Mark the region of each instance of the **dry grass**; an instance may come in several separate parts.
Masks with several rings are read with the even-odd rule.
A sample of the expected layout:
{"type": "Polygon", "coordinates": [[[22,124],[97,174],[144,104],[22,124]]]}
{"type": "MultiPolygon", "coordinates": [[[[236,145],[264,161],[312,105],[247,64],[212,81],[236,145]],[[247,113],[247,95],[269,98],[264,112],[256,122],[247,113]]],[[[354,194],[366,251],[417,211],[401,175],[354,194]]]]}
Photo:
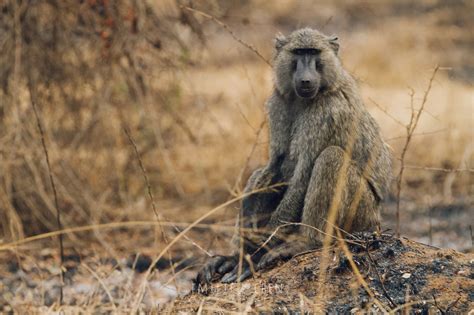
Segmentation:
{"type": "MultiPolygon", "coordinates": [[[[280,1],[275,6],[261,1],[249,1],[240,7],[212,1],[194,8],[207,13],[183,17],[182,9],[195,14],[170,0],[150,5],[159,23],[146,13],[147,7],[123,0],[122,8],[111,15],[118,27],[111,27],[91,1],[81,7],[88,19],[85,27],[98,27],[103,33],[79,44],[63,39],[78,31],[64,18],[57,42],[73,45],[56,48],[62,58],[52,64],[47,63],[55,56],[44,53],[40,45],[33,50],[17,38],[31,31],[15,22],[28,9],[12,0],[6,2],[8,19],[0,23],[0,31],[8,25],[13,33],[0,39],[6,53],[0,59],[3,88],[0,92],[0,220],[0,250],[12,250],[18,258],[35,253],[34,242],[21,242],[24,237],[57,230],[56,211],[60,209],[66,233],[66,251],[88,247],[91,241],[107,248],[107,256],[128,253],[152,247],[151,255],[158,259],[174,244],[198,254],[212,246],[225,247],[226,242],[211,235],[184,236],[192,225],[172,225],[161,222],[169,232],[169,239],[155,245],[154,238],[131,227],[106,235],[101,232],[109,222],[116,230],[125,221],[154,221],[158,215],[173,221],[197,223],[214,212],[208,209],[223,209],[207,223],[218,220],[231,226],[237,214],[231,200],[241,198],[241,188],[250,172],[266,161],[268,147],[264,103],[272,88],[271,70],[263,60],[271,60],[271,40],[275,33],[306,25],[324,27],[324,31],[338,34],[342,44],[341,57],[345,66],[358,80],[369,110],[379,123],[396,157],[400,156],[406,143],[405,127],[413,113],[410,107],[410,87],[422,96],[435,64],[452,68],[437,75],[404,159],[405,165],[400,199],[402,210],[408,203],[420,208],[457,201],[472,202],[474,149],[473,138],[472,76],[467,80],[463,76],[474,63],[468,54],[471,35],[466,31],[472,21],[462,18],[472,5],[433,8],[414,17],[400,8],[398,12],[373,3],[363,5],[342,2],[318,4],[318,13],[298,1],[280,1]],[[39,107],[45,135],[38,134],[25,81],[38,70],[39,107]],[[51,173],[45,167],[41,137],[47,139],[51,173]],[[58,198],[56,207],[48,177],[54,176],[58,198]],[[72,233],[70,229],[89,225],[94,233],[72,233]],[[117,244],[115,237],[130,236],[131,243],[117,244]],[[135,22],[140,32],[134,34],[135,22]],[[122,131],[126,123],[128,135],[122,131]],[[461,22],[452,19],[458,15],[461,22]]],[[[147,280],[136,296],[129,296],[135,310],[140,308],[147,280]]],[[[65,2],[57,12],[74,12],[73,4],[65,2]]],[[[394,161],[394,175],[399,172],[400,162],[394,161]]],[[[229,236],[233,228],[222,226],[229,236]]],[[[47,26],[49,22],[44,16],[39,19],[47,26]]],[[[99,275],[91,274],[104,286],[99,275]]],[[[415,97],[415,105],[423,99],[415,97]]]]}

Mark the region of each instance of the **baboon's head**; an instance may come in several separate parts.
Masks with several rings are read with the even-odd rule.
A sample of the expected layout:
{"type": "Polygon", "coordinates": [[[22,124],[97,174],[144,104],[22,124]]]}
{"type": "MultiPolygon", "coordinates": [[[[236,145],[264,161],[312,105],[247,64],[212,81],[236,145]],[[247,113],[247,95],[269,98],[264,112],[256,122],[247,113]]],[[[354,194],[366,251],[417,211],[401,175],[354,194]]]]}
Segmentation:
{"type": "Polygon", "coordinates": [[[287,36],[280,35],[276,37],[275,46],[274,66],[276,86],[280,93],[285,94],[289,92],[294,91],[298,97],[310,99],[315,97],[321,92],[329,88],[337,80],[338,72],[340,68],[337,54],[339,46],[337,41],[337,37],[328,37],[317,31],[309,28],[305,28],[296,31],[287,36]]]}

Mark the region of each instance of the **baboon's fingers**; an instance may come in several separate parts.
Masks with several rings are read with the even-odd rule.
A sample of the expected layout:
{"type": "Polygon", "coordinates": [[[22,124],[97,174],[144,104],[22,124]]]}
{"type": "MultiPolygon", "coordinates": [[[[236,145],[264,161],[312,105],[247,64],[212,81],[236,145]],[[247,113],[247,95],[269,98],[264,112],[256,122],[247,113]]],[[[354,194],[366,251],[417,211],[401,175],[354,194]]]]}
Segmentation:
{"type": "Polygon", "coordinates": [[[232,270],[235,266],[237,262],[237,260],[235,259],[230,259],[226,261],[217,269],[217,272],[222,275],[227,273],[232,270]]]}
{"type": "Polygon", "coordinates": [[[245,261],[244,261],[240,271],[239,273],[239,266],[238,264],[229,272],[224,275],[221,280],[222,283],[230,283],[238,281],[240,282],[243,281],[248,278],[252,275],[252,271],[249,264],[245,261]]]}
{"type": "Polygon", "coordinates": [[[252,272],[249,266],[248,266],[243,270],[242,271],[242,272],[238,281],[239,282],[241,282],[252,276],[252,272]]]}
{"type": "Polygon", "coordinates": [[[215,256],[210,259],[203,268],[198,274],[196,278],[196,282],[201,284],[210,283],[213,279],[216,274],[217,269],[225,262],[228,257],[222,256],[215,256]]]}
{"type": "Polygon", "coordinates": [[[235,267],[233,270],[227,273],[222,277],[221,282],[224,283],[230,283],[235,282],[235,281],[237,278],[237,272],[235,272],[235,267]]]}

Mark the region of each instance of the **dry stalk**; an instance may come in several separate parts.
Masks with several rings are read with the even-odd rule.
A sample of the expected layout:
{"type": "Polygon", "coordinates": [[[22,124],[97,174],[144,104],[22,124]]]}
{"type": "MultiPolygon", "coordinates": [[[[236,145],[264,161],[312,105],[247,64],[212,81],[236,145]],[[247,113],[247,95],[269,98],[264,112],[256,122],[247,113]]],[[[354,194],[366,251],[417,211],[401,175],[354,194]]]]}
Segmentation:
{"type": "Polygon", "coordinates": [[[407,137],[400,157],[401,164],[399,173],[397,179],[397,194],[396,217],[396,231],[397,237],[400,237],[400,199],[402,187],[402,183],[403,175],[405,167],[405,157],[409,147],[412,137],[420,119],[422,113],[426,104],[428,96],[431,90],[434,79],[440,67],[437,65],[434,70],[429,81],[428,86],[424,94],[420,107],[417,112],[414,108],[414,97],[415,93],[413,89],[411,90],[410,95],[411,115],[409,123],[405,125],[407,137]]]}
{"type": "Polygon", "coordinates": [[[111,304],[112,304],[114,311],[117,312],[118,311],[114,300],[112,295],[109,289],[105,283],[97,273],[93,270],[86,264],[81,265],[90,273],[92,274],[92,275],[99,283],[104,290],[109,299],[111,304]]]}
{"type": "Polygon", "coordinates": [[[265,124],[266,122],[267,121],[263,120],[260,125],[257,131],[256,132],[255,140],[249,153],[244,164],[239,173],[232,189],[232,191],[234,194],[239,191],[238,190],[239,187],[241,183],[242,177],[246,169],[247,168],[251,158],[253,155],[258,144],[258,140],[265,124]]]}
{"type": "Polygon", "coordinates": [[[474,169],[470,168],[464,168],[450,169],[446,168],[430,167],[423,166],[409,165],[404,165],[405,169],[423,170],[428,171],[438,172],[451,173],[458,173],[463,172],[474,173],[474,169]]]}
{"type": "MultiPolygon", "coordinates": [[[[412,135],[412,137],[419,136],[424,136],[431,135],[443,132],[449,130],[445,128],[443,129],[441,129],[432,131],[417,133],[412,135]]],[[[406,137],[404,134],[403,136],[399,136],[386,139],[386,141],[393,141],[397,140],[406,139],[406,137]]]]}
{"type": "Polygon", "coordinates": [[[245,42],[237,36],[233,30],[226,24],[215,17],[209,14],[204,12],[184,5],[180,5],[180,9],[181,8],[200,15],[213,21],[217,24],[219,25],[223,28],[231,35],[233,39],[253,52],[269,66],[271,67],[271,63],[252,45],[245,42]]]}
{"type": "MultiPolygon", "coordinates": [[[[142,221],[128,221],[124,222],[114,222],[82,226],[70,228],[39,234],[5,244],[0,245],[0,251],[10,250],[16,246],[22,245],[36,241],[54,237],[61,235],[91,231],[98,229],[116,229],[121,228],[144,227],[158,225],[158,222],[142,221]]],[[[202,228],[214,229],[216,230],[226,232],[235,230],[233,226],[224,226],[220,224],[197,224],[193,227],[202,228]]],[[[190,223],[176,222],[162,222],[161,226],[171,227],[176,226],[187,227],[190,223]]],[[[251,229],[245,229],[245,231],[251,231],[251,229]]]]}
{"type": "MultiPolygon", "coordinates": [[[[139,162],[140,168],[146,184],[147,188],[147,192],[149,197],[152,204],[152,208],[156,219],[161,231],[163,240],[168,244],[168,240],[163,228],[163,226],[158,213],[152,192],[151,185],[148,178],[147,173],[144,166],[139,153],[138,148],[128,128],[124,124],[123,129],[129,140],[134,149],[136,155],[139,162]]],[[[201,246],[185,235],[184,238],[199,249],[208,255],[209,257],[212,256],[208,251],[201,246]]],[[[182,231],[175,225],[172,225],[176,232],[180,233],[182,231]]]]}
{"type": "Polygon", "coordinates": [[[365,244],[365,249],[370,262],[372,265],[374,269],[378,279],[381,285],[383,292],[385,296],[390,302],[392,305],[392,306],[396,308],[398,306],[393,300],[390,296],[388,292],[385,287],[384,283],[380,274],[377,268],[377,264],[376,263],[371,256],[369,246],[370,242],[367,242],[366,246],[365,244]]]}
{"type": "Polygon", "coordinates": [[[368,99],[380,110],[395,122],[400,125],[400,126],[405,127],[405,126],[400,120],[395,117],[385,108],[379,104],[374,100],[371,98],[368,99]]]}
{"type": "MultiPolygon", "coordinates": [[[[56,221],[58,230],[62,230],[61,217],[58,200],[57,192],[53,176],[50,162],[49,153],[47,148],[46,143],[44,132],[41,121],[36,105],[36,92],[30,77],[28,81],[30,96],[30,101],[35,117],[38,129],[40,134],[41,142],[46,161],[49,179],[53,192],[56,211],[56,221]]],[[[64,263],[64,256],[63,237],[61,233],[58,237],[59,241],[60,257],[60,297],[59,302],[61,306],[63,302],[64,271],[63,269],[64,263]]]]}

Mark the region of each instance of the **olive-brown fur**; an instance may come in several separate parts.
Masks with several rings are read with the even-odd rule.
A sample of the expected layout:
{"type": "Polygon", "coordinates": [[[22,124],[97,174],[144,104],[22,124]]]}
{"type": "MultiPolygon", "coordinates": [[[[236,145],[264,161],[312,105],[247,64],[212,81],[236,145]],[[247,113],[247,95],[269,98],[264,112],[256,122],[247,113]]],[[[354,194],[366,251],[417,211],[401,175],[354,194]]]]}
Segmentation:
{"type": "MultiPolygon", "coordinates": [[[[343,68],[337,54],[339,46],[336,37],[329,37],[313,29],[305,28],[294,32],[287,37],[278,36],[275,43],[274,66],[275,89],[267,102],[270,134],[270,155],[267,165],[253,173],[244,191],[249,192],[273,185],[278,185],[271,190],[250,195],[243,200],[241,218],[247,228],[274,230],[279,226],[292,222],[301,224],[280,229],[274,242],[267,243],[274,250],[268,251],[260,250],[258,255],[252,252],[262,244],[265,238],[253,237],[251,232],[242,236],[247,239],[245,251],[253,256],[252,262],[262,269],[274,264],[275,260],[289,258],[298,251],[318,246],[324,236],[320,231],[325,229],[329,209],[336,208],[335,225],[349,232],[371,230],[376,228],[380,220],[380,208],[389,186],[391,175],[391,160],[389,148],[382,139],[378,125],[365,108],[355,81],[343,68]],[[292,78],[295,49],[314,49],[318,51],[319,72],[321,82],[315,97],[303,98],[297,95],[292,78]],[[294,246],[285,241],[285,236],[300,235],[294,246]],[[335,198],[338,184],[342,185],[339,198],[335,198]]],[[[238,279],[236,263],[235,257],[229,257],[225,268],[223,282],[229,282],[238,279]]],[[[207,274],[199,273],[197,281],[202,282],[218,273],[219,266],[208,266],[206,270],[207,274]]],[[[244,268],[245,276],[250,276],[250,271],[244,268]]]]}

